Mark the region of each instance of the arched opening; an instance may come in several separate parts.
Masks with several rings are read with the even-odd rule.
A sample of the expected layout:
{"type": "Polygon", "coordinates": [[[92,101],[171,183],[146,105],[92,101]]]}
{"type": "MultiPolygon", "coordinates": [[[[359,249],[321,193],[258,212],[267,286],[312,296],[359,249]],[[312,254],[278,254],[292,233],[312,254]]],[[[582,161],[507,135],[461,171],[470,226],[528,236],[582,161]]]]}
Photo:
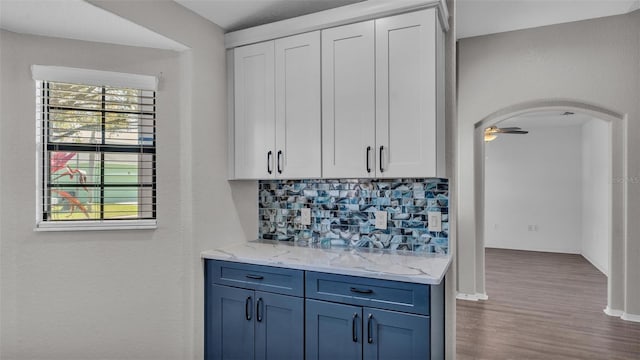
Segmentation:
{"type": "Polygon", "coordinates": [[[474,172],[476,232],[476,274],[480,293],[486,295],[485,278],[485,202],[485,161],[486,151],[484,139],[484,129],[491,126],[495,126],[508,119],[546,112],[570,112],[607,121],[611,130],[608,135],[611,148],[609,154],[610,159],[607,177],[610,179],[608,190],[608,218],[610,225],[608,231],[608,254],[607,305],[605,312],[610,315],[620,316],[624,301],[624,270],[622,262],[611,260],[624,258],[625,245],[624,228],[624,213],[626,212],[624,198],[624,181],[615,180],[624,177],[624,131],[626,124],[626,116],[604,108],[571,100],[544,100],[519,104],[496,112],[475,124],[474,147],[474,160],[475,172],[474,172]]]}

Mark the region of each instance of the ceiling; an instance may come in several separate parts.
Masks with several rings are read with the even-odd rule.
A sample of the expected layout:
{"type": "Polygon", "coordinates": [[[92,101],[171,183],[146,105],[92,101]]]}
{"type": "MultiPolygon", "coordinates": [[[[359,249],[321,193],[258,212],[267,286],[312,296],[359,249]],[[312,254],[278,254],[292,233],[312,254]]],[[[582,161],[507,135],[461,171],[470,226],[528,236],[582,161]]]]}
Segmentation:
{"type": "MultiPolygon", "coordinates": [[[[13,32],[118,44],[176,50],[185,50],[185,46],[82,0],[0,0],[0,27],[13,32]]],[[[457,30],[459,38],[476,36],[625,13],[640,8],[640,0],[457,0],[457,30]]],[[[217,24],[227,32],[358,2],[363,0],[174,0],[184,6],[217,24]]],[[[369,0],[374,1],[402,1],[398,0],[369,0]]]]}
{"type": "Polygon", "coordinates": [[[359,2],[365,0],[174,0],[177,2],[221,27],[226,32],[233,31],[316,12],[359,2]]]}
{"type": "Polygon", "coordinates": [[[640,0],[457,0],[457,38],[464,38],[562,23],[627,13],[640,8],[640,0]]]}
{"type": "Polygon", "coordinates": [[[102,9],[82,0],[0,0],[0,28],[14,32],[62,38],[144,47],[182,51],[188,48],[183,45],[132,22],[102,9]]]}

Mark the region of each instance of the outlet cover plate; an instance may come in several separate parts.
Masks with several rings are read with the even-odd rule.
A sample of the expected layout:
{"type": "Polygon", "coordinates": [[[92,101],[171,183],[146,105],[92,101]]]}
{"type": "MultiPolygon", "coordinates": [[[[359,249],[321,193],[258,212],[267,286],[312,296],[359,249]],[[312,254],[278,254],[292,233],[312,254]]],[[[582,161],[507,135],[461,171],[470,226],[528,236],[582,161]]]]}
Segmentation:
{"type": "Polygon", "coordinates": [[[441,232],[442,230],[442,217],[441,212],[428,212],[428,230],[434,232],[441,232]]]}
{"type": "Polygon", "coordinates": [[[375,228],[384,230],[387,229],[387,212],[385,211],[376,211],[375,214],[375,228]]]}
{"type": "Polygon", "coordinates": [[[311,223],[311,209],[309,208],[302,208],[301,211],[301,221],[302,225],[310,225],[311,223]]]}

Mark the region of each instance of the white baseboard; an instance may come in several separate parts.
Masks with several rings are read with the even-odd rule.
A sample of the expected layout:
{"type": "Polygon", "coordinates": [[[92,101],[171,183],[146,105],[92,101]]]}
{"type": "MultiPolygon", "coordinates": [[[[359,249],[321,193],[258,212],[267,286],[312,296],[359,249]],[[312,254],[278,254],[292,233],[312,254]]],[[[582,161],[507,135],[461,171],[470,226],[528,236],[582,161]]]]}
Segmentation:
{"type": "Polygon", "coordinates": [[[583,253],[581,255],[590,263],[597,269],[606,276],[608,277],[608,272],[606,271],[604,271],[604,267],[600,264],[599,264],[594,261],[588,256],[583,253]]]}
{"type": "Polygon", "coordinates": [[[612,309],[607,306],[603,311],[604,311],[604,313],[610,316],[616,317],[620,317],[625,313],[621,310],[616,310],[612,309]]]}
{"type": "Polygon", "coordinates": [[[611,309],[607,306],[608,307],[604,309],[604,313],[610,316],[616,317],[620,317],[623,320],[633,322],[639,322],[640,324],[640,315],[632,314],[627,313],[621,310],[615,310],[611,309]]]}
{"type": "Polygon", "coordinates": [[[485,248],[489,248],[510,250],[527,251],[538,252],[555,253],[572,254],[581,255],[581,249],[551,249],[542,247],[542,248],[533,247],[525,246],[521,247],[515,246],[505,246],[497,244],[485,244],[485,248]]]}
{"type": "Polygon", "coordinates": [[[621,315],[621,319],[627,321],[635,322],[639,322],[640,324],[640,315],[630,314],[625,312],[621,315]]]}
{"type": "Polygon", "coordinates": [[[461,300],[470,301],[488,300],[488,296],[486,294],[482,293],[469,294],[461,293],[457,293],[456,298],[461,300]]]}

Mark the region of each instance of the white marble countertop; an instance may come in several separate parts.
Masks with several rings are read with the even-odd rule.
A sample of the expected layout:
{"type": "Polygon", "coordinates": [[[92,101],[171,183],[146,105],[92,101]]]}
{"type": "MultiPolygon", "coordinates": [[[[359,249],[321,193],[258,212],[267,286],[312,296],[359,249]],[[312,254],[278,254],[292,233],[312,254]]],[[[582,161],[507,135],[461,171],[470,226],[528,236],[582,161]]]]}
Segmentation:
{"type": "Polygon", "coordinates": [[[201,252],[201,257],[205,259],[213,259],[254,264],[347,275],[416,283],[437,285],[441,282],[451,262],[451,257],[447,255],[416,253],[408,251],[399,251],[377,250],[362,248],[322,248],[296,245],[290,242],[266,241],[252,241],[244,243],[201,252]]]}

